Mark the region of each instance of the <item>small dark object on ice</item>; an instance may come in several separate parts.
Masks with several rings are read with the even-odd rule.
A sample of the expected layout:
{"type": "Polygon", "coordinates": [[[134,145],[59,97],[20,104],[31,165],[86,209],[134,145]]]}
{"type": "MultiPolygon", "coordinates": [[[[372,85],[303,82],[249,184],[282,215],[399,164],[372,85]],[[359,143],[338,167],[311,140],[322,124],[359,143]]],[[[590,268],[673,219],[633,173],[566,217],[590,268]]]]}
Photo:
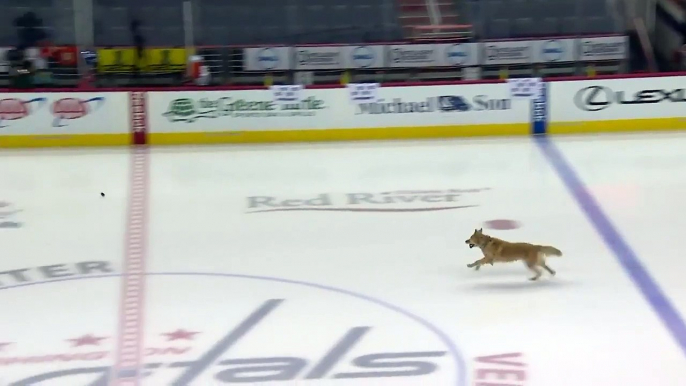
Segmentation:
{"type": "Polygon", "coordinates": [[[102,191],[100,194],[101,194],[101,197],[105,197],[105,195],[102,191]]]}

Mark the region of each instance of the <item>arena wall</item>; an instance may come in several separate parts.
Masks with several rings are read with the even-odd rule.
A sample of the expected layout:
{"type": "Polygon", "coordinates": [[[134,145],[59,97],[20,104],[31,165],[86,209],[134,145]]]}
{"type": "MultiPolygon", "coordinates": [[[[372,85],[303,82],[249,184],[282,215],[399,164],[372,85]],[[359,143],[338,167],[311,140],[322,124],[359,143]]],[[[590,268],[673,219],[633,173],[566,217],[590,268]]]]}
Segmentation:
{"type": "Polygon", "coordinates": [[[130,115],[128,93],[124,92],[69,92],[0,93],[0,147],[39,147],[62,146],[119,146],[131,144],[131,125],[128,120],[130,115]]]}
{"type": "Polygon", "coordinates": [[[272,91],[265,89],[211,89],[189,88],[158,91],[139,90],[129,91],[108,90],[87,92],[69,90],[25,93],[1,93],[0,98],[0,147],[99,146],[237,143],[271,143],[305,141],[324,141],[530,135],[665,130],[684,129],[682,103],[686,101],[686,75],[616,78],[572,79],[545,82],[545,93],[538,100],[512,99],[508,83],[500,82],[384,86],[379,89],[379,103],[361,106],[351,102],[346,87],[312,87],[302,91],[299,102],[282,105],[274,102],[272,91]]]}
{"type": "Polygon", "coordinates": [[[547,128],[547,133],[554,134],[670,130],[677,130],[685,128],[682,102],[686,102],[686,76],[665,76],[655,77],[620,79],[607,79],[602,81],[588,80],[561,82],[551,82],[550,87],[550,97],[548,101],[551,119],[547,128]]]}

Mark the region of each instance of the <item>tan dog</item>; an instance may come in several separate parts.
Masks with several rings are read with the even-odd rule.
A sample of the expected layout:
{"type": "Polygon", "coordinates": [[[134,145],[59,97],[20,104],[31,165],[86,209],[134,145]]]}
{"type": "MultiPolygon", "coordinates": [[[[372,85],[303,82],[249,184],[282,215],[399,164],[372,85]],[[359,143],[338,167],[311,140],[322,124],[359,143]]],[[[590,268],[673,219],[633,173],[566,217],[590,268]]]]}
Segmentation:
{"type": "Polygon", "coordinates": [[[524,261],[528,268],[536,274],[529,280],[537,280],[542,275],[541,266],[553,276],[557,273],[545,264],[545,258],[548,256],[562,256],[562,252],[556,248],[551,246],[536,245],[527,243],[513,243],[483,234],[482,229],[474,231],[473,235],[465,242],[470,248],[479,247],[484,255],[484,257],[466,266],[472,268],[479,269],[481,265],[488,264],[493,265],[494,262],[511,262],[520,260],[524,261]]]}

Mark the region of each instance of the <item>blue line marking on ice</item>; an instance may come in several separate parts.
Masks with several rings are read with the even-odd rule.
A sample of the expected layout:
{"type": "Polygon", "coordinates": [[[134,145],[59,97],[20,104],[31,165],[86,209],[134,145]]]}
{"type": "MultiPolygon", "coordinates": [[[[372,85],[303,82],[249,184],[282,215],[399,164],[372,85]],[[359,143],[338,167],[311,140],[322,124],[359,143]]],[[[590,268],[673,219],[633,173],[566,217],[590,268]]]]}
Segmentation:
{"type": "Polygon", "coordinates": [[[686,324],[676,309],[654,279],[650,275],[636,254],[622,237],[602,210],[600,206],[585,186],[572,167],[549,137],[538,137],[533,138],[545,156],[594,227],[614,254],[622,267],[659,317],[686,357],[686,324]]]}

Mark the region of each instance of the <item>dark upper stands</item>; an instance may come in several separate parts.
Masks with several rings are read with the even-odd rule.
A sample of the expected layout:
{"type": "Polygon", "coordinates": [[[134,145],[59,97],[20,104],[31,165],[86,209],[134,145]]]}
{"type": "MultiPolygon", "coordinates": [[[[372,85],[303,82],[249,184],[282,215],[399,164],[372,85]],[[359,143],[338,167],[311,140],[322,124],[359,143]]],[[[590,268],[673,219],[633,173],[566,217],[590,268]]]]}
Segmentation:
{"type": "Polygon", "coordinates": [[[614,16],[605,0],[457,0],[457,5],[461,12],[469,15],[469,19],[474,26],[476,34],[481,38],[490,39],[560,35],[601,34],[624,32],[622,28],[619,16],[614,16]]]}
{"type": "Polygon", "coordinates": [[[93,0],[94,28],[94,38],[96,46],[132,45],[132,34],[130,30],[131,21],[134,17],[141,21],[140,31],[144,37],[148,46],[184,46],[184,32],[182,0],[93,0]]]}
{"type": "Polygon", "coordinates": [[[0,0],[0,46],[15,46],[18,40],[16,31],[14,25],[14,20],[18,17],[30,11],[35,13],[43,20],[43,28],[49,35],[56,44],[73,44],[75,35],[74,26],[74,19],[73,4],[72,0],[0,0]]]}
{"type": "MultiPolygon", "coordinates": [[[[336,43],[399,40],[403,37],[398,18],[396,0],[194,0],[194,30],[196,43],[207,45],[288,43],[336,43]]],[[[460,17],[474,25],[476,34],[480,38],[497,38],[610,33],[622,32],[621,23],[608,7],[606,0],[454,0],[460,17]]],[[[182,0],[93,0],[94,36],[96,46],[132,45],[130,22],[134,16],[141,20],[141,30],[149,46],[182,46],[184,42],[182,0]]],[[[12,21],[18,16],[31,10],[43,19],[45,27],[55,44],[66,44],[74,42],[74,14],[71,0],[1,0],[0,5],[0,46],[15,45],[17,40],[12,21]]]]}
{"type": "MultiPolygon", "coordinates": [[[[196,42],[205,45],[288,43],[335,43],[391,40],[400,38],[400,30],[395,12],[395,0],[195,0],[194,5],[194,30],[196,42]]],[[[129,28],[131,15],[135,15],[142,21],[141,30],[150,46],[169,45],[180,46],[184,44],[182,0],[95,0],[95,45],[122,45],[131,43],[129,28]]]]}

